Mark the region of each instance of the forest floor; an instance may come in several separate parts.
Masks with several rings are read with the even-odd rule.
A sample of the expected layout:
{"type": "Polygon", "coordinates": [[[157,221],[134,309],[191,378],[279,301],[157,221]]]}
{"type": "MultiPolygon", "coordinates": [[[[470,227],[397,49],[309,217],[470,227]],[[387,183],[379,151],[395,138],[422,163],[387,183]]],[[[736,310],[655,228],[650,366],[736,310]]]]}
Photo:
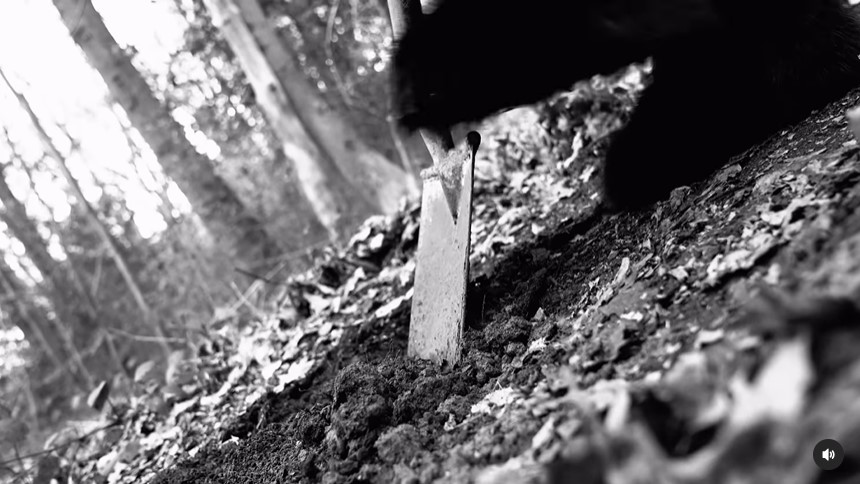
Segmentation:
{"type": "Polygon", "coordinates": [[[672,198],[642,212],[607,215],[598,210],[598,168],[611,132],[628,116],[641,85],[640,67],[611,78],[586,84],[536,107],[509,112],[483,127],[476,170],[471,279],[462,362],[450,368],[405,358],[419,208],[412,203],[396,216],[370,220],[343,250],[329,252],[312,273],[270,290],[265,304],[246,301],[243,310],[216,323],[194,353],[168,367],[167,386],[149,385],[127,406],[103,419],[117,423],[76,448],[75,462],[50,471],[110,483],[450,482],[505,483],[860,483],[860,293],[860,153],[843,113],[860,100],[858,91],[733,160],[704,183],[674,191],[672,198]],[[842,442],[846,456],[839,470],[823,472],[813,462],[812,447],[824,437],[842,442]]]}

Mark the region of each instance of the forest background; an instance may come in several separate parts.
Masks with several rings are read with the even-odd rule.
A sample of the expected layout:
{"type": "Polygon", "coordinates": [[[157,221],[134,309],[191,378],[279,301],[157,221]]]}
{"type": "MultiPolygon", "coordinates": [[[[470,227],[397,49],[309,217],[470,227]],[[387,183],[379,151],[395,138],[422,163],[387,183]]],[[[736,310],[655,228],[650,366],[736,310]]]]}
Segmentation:
{"type": "Polygon", "coordinates": [[[417,194],[417,172],[431,161],[421,141],[398,133],[387,114],[386,70],[391,34],[385,0],[315,1],[177,0],[173,1],[5,0],[0,8],[0,311],[0,409],[6,445],[40,441],[65,420],[86,409],[86,395],[109,386],[115,394],[129,391],[136,375],[178,361],[224,321],[262,301],[281,301],[301,312],[302,301],[291,300],[290,276],[303,270],[331,244],[342,243],[369,216],[394,212],[406,197],[417,194]]]}

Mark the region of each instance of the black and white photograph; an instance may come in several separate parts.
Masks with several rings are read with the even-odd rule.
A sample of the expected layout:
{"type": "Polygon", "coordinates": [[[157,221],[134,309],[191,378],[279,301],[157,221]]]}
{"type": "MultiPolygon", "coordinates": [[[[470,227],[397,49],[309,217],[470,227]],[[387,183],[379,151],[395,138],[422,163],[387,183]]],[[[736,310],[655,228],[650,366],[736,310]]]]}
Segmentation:
{"type": "Polygon", "coordinates": [[[860,484],[860,0],[0,0],[0,484],[860,484]]]}

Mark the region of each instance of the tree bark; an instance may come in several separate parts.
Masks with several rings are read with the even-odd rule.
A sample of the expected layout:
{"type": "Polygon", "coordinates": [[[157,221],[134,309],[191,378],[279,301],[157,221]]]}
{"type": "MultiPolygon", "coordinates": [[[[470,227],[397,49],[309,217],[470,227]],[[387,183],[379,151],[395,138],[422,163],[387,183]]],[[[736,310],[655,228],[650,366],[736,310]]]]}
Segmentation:
{"type": "Polygon", "coordinates": [[[58,317],[50,319],[69,356],[78,368],[80,374],[89,388],[94,380],[86,368],[73,340],[70,326],[81,319],[75,315],[72,302],[81,297],[74,289],[74,285],[66,271],[49,253],[45,242],[33,221],[29,218],[23,205],[11,191],[0,168],[0,201],[3,205],[0,211],[0,218],[9,228],[12,233],[24,246],[28,257],[46,280],[51,289],[52,301],[58,317]]]}
{"type": "MultiPolygon", "coordinates": [[[[83,300],[87,310],[93,315],[98,314],[98,306],[93,296],[92,292],[88,287],[71,257],[68,258],[68,272],[75,289],[83,300]]],[[[46,208],[50,207],[36,186],[33,171],[30,166],[23,162],[15,144],[10,141],[8,131],[4,127],[3,131],[13,159],[19,160],[19,166],[27,176],[30,189],[42,206],[46,208]]],[[[60,234],[60,229],[59,224],[55,221],[51,219],[44,222],[47,228],[55,233],[60,234]]],[[[3,78],[12,93],[17,94],[8,82],[1,68],[0,71],[0,78],[3,78]]],[[[60,238],[59,243],[66,255],[70,253],[64,240],[60,238]]]]}
{"type": "Polygon", "coordinates": [[[49,339],[47,330],[47,325],[44,319],[36,315],[27,304],[31,299],[25,292],[21,283],[10,267],[0,257],[0,288],[3,294],[2,303],[12,317],[13,323],[20,327],[28,341],[35,347],[40,347],[45,357],[58,369],[70,370],[68,365],[64,365],[58,355],[62,354],[63,343],[54,332],[49,339]]]}
{"type": "Polygon", "coordinates": [[[208,230],[221,248],[226,251],[231,260],[252,268],[277,252],[276,247],[258,220],[248,214],[243,204],[216,173],[210,160],[197,152],[185,136],[182,126],[173,119],[167,107],[158,100],[139,72],[134,67],[129,56],[120,48],[93,7],[90,0],[52,0],[63,21],[91,64],[101,75],[114,99],[126,112],[131,122],[154,152],[165,173],[179,185],[208,230]]]}
{"type": "Polygon", "coordinates": [[[207,8],[242,66],[255,92],[258,105],[266,117],[286,156],[293,164],[298,179],[318,218],[329,231],[330,238],[334,240],[344,238],[363,220],[375,212],[375,208],[343,175],[332,160],[311,137],[302,122],[296,116],[291,100],[285,96],[273,71],[267,64],[247,25],[243,22],[235,8],[223,1],[212,2],[206,1],[207,8]]]}
{"type": "Polygon", "coordinates": [[[395,211],[401,198],[408,194],[408,179],[406,173],[364,142],[342,116],[330,108],[317,90],[309,81],[300,67],[295,55],[278,34],[256,0],[206,0],[207,5],[219,27],[236,52],[245,69],[254,86],[259,99],[270,98],[271,105],[282,111],[292,112],[301,128],[318,148],[321,157],[330,159],[356,190],[378,210],[388,213],[395,211]]]}
{"type": "MultiPolygon", "coordinates": [[[[116,266],[140,311],[143,319],[152,329],[155,335],[162,339],[161,345],[166,357],[170,354],[170,347],[164,342],[166,336],[158,318],[155,318],[151,309],[145,299],[139,284],[120,251],[113,237],[100,219],[96,211],[86,199],[77,180],[69,170],[65,162],[64,157],[55,146],[24,96],[16,91],[8,82],[1,70],[0,75],[6,82],[9,89],[16,97],[22,109],[29,118],[45,152],[54,158],[56,164],[83,209],[90,224],[95,230],[110,255],[116,266]]],[[[97,312],[93,299],[89,298],[90,305],[94,316],[97,312]]],[[[89,297],[89,293],[84,289],[85,295],[89,297]]]]}

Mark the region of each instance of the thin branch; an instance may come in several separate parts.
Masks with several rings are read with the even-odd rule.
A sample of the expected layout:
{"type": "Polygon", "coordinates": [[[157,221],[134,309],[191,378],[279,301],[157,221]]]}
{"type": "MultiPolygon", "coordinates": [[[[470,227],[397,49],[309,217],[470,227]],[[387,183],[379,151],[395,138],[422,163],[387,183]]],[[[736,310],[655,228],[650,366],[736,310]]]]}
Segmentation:
{"type": "Polygon", "coordinates": [[[166,343],[175,343],[184,344],[188,342],[185,339],[173,337],[140,335],[134,334],[118,328],[106,328],[107,332],[134,340],[145,342],[166,343]]]}

